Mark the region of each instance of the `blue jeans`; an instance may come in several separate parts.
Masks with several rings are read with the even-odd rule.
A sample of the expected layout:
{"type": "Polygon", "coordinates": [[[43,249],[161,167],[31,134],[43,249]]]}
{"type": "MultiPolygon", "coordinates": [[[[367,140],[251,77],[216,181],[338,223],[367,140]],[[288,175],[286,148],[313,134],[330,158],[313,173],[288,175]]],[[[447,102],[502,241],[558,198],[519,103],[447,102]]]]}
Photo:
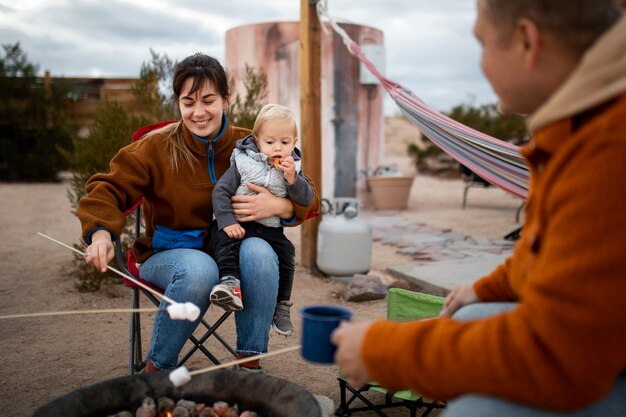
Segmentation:
{"type": "MultiPolygon", "coordinates": [[[[579,411],[567,413],[562,413],[544,410],[512,402],[502,399],[483,395],[471,394],[462,396],[450,401],[442,417],[499,417],[503,416],[510,417],[611,417],[626,416],[626,374],[622,374],[617,379],[613,390],[604,398],[579,411]]],[[[477,303],[463,307],[455,313],[454,320],[470,320],[489,316],[515,308],[516,303],[477,303]]]]}
{"type": "MultiPolygon", "coordinates": [[[[178,302],[191,302],[197,305],[201,311],[200,318],[193,323],[185,320],[171,320],[166,312],[157,313],[153,329],[150,349],[146,358],[159,368],[164,370],[176,368],[179,354],[188,338],[196,328],[208,308],[211,288],[219,282],[217,265],[211,257],[205,253],[194,249],[174,249],[157,252],[139,266],[140,276],[157,287],[165,290],[165,295],[178,302]]],[[[244,354],[258,354],[267,352],[268,346],[269,331],[275,308],[278,285],[278,259],[268,243],[258,238],[243,239],[240,250],[241,287],[244,310],[235,313],[237,333],[237,352],[244,354]]],[[[160,307],[166,307],[168,303],[162,302],[160,307]]]]}

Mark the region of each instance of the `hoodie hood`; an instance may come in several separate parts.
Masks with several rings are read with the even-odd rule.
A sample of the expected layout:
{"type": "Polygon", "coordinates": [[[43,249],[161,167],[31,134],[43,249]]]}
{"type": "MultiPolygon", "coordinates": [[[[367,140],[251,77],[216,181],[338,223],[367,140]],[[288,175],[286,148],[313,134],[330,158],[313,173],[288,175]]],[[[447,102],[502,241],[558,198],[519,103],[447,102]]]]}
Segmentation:
{"type": "Polygon", "coordinates": [[[529,119],[529,128],[532,134],[554,122],[562,119],[571,117],[591,109],[620,95],[626,91],[626,16],[624,16],[592,45],[583,56],[579,64],[564,83],[529,119]]]}

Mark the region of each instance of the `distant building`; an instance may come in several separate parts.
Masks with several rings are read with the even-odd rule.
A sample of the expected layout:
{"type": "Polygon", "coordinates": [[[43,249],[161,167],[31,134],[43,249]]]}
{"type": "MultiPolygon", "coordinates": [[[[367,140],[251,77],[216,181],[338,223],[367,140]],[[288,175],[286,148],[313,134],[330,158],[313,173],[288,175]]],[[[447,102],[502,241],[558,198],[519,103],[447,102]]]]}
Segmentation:
{"type": "Polygon", "coordinates": [[[94,123],[95,112],[100,105],[107,100],[113,101],[117,101],[125,108],[129,110],[138,112],[142,111],[141,103],[135,98],[132,89],[133,85],[138,81],[138,78],[103,78],[71,77],[51,77],[47,70],[43,83],[61,84],[69,90],[67,104],[68,117],[79,126],[79,136],[85,137],[94,123]]]}

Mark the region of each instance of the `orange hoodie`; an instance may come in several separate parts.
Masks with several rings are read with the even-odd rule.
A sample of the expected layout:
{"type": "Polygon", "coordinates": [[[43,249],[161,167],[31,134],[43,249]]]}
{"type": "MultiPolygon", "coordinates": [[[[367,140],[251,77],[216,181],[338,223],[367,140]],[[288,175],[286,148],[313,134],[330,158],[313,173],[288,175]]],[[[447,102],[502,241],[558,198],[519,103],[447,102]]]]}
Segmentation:
{"type": "Polygon", "coordinates": [[[522,150],[531,167],[531,179],[524,231],[512,257],[490,274],[475,283],[474,288],[481,301],[518,301],[518,306],[512,311],[481,320],[460,323],[448,318],[406,324],[378,321],[371,326],[364,340],[362,356],[370,377],[391,389],[409,388],[430,397],[446,399],[469,393],[484,394],[543,408],[566,411],[581,408],[600,399],[610,391],[618,375],[626,370],[626,310],[622,305],[626,300],[626,56],[626,19],[619,23],[598,41],[564,85],[530,120],[534,143],[522,150]]]}

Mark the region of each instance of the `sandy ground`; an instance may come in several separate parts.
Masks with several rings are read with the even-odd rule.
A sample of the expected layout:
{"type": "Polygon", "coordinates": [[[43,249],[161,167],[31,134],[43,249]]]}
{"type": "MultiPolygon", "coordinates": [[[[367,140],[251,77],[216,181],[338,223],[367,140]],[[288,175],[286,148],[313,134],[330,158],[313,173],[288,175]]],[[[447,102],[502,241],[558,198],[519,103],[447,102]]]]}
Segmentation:
{"type": "MultiPolygon", "coordinates": [[[[74,288],[75,277],[71,275],[72,252],[37,235],[42,232],[69,244],[77,242],[80,231],[78,221],[70,212],[65,183],[55,184],[0,184],[0,315],[62,310],[126,308],[130,306],[129,291],[121,285],[112,285],[96,293],[79,293],[74,288]]],[[[51,400],[81,387],[126,374],[128,350],[128,314],[100,314],[0,320],[0,350],[2,357],[0,372],[0,408],[5,416],[22,416],[51,400]]],[[[470,189],[468,209],[461,210],[462,182],[457,179],[446,180],[418,175],[412,189],[409,209],[401,212],[376,213],[423,222],[434,226],[451,228],[468,234],[499,238],[516,227],[515,214],[519,201],[496,189],[470,189]]],[[[353,309],[355,321],[384,317],[385,301],[349,303],[337,298],[336,294],[344,287],[343,282],[315,275],[299,267],[295,281],[293,317],[297,330],[292,337],[286,338],[271,334],[270,351],[299,343],[300,318],[297,313],[301,307],[311,304],[339,304],[353,309]]],[[[302,360],[296,352],[266,359],[263,364],[269,374],[289,380],[315,393],[329,397],[338,403],[337,367],[313,365],[302,360]]],[[[412,172],[411,162],[404,155],[407,141],[415,140],[415,132],[403,120],[389,121],[386,153],[388,162],[397,162],[404,172],[412,172]]],[[[386,269],[392,265],[412,262],[409,257],[396,253],[396,248],[374,243],[371,273],[389,279],[386,269]]],[[[229,319],[220,332],[227,340],[234,342],[234,321],[229,319]]],[[[153,315],[143,315],[144,346],[148,344],[153,315]]],[[[197,356],[189,363],[190,367],[199,368],[209,366],[208,361],[197,356]]],[[[218,357],[228,360],[228,353],[212,344],[218,357]]],[[[289,231],[289,236],[299,245],[298,229],[289,231]]],[[[217,317],[220,311],[210,310],[208,316],[217,317]]],[[[390,415],[409,415],[404,410],[390,415]]],[[[150,306],[144,298],[143,306],[150,306]]]]}

